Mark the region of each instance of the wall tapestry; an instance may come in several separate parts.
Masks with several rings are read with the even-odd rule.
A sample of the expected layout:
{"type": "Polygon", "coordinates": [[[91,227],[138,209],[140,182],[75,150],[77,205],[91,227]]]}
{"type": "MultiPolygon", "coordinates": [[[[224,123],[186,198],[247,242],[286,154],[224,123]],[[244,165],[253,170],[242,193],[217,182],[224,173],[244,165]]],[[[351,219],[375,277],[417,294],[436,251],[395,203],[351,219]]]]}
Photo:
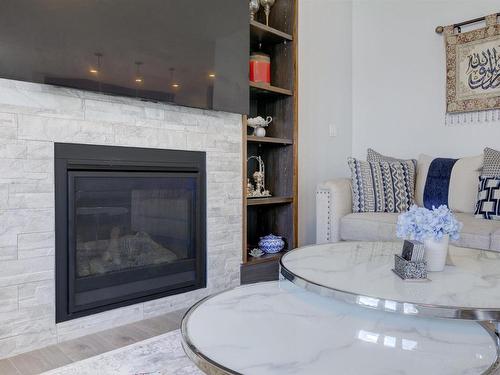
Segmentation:
{"type": "Polygon", "coordinates": [[[498,14],[485,16],[486,27],[466,32],[460,32],[460,28],[452,25],[443,28],[445,37],[447,82],[446,87],[447,123],[476,122],[500,120],[500,25],[498,21],[498,14]]]}

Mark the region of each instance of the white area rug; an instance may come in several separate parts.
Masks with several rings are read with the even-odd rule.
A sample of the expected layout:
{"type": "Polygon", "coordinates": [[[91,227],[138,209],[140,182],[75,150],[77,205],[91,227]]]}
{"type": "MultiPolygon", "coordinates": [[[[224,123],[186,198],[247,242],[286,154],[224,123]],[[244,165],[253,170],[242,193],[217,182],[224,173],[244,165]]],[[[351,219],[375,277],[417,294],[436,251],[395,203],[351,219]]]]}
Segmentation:
{"type": "Polygon", "coordinates": [[[201,375],[203,374],[187,357],[182,349],[180,331],[178,330],[161,335],[118,349],[92,357],[44,373],[41,375],[113,375],[117,374],[124,375],[164,375],[168,374],[183,375],[201,375]]]}

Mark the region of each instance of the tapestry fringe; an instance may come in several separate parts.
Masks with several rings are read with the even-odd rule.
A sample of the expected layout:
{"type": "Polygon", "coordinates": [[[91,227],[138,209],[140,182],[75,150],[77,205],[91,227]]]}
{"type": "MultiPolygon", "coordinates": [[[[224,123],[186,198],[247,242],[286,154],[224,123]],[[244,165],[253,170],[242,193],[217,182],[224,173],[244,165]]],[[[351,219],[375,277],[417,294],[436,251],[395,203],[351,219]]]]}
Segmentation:
{"type": "Polygon", "coordinates": [[[484,123],[496,121],[500,121],[500,109],[493,109],[495,110],[478,111],[474,112],[458,113],[446,113],[445,118],[445,125],[450,125],[450,126],[463,124],[484,123]]]}

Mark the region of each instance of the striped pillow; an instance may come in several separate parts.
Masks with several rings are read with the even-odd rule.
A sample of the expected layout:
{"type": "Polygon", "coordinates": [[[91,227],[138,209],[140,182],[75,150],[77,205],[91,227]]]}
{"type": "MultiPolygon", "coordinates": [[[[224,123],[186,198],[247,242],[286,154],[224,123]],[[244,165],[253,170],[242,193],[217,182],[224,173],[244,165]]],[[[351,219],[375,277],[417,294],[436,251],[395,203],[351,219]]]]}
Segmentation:
{"type": "Polygon", "coordinates": [[[404,212],[408,210],[414,202],[415,170],[415,164],[411,161],[377,162],[367,162],[358,160],[353,158],[348,158],[348,164],[351,170],[352,186],[353,212],[391,212],[395,213],[404,212]]]}

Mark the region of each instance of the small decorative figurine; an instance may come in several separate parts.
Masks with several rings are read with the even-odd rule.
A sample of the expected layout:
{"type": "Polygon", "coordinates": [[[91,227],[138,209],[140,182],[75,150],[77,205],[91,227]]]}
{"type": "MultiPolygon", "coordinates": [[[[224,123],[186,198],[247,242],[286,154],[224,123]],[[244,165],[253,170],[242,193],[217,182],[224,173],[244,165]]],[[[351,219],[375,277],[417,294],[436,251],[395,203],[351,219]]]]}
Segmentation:
{"type": "Polygon", "coordinates": [[[252,156],[247,159],[247,163],[251,160],[255,160],[258,162],[259,168],[258,170],[254,172],[252,176],[254,181],[254,186],[248,178],[247,183],[247,198],[262,198],[271,196],[270,192],[265,187],[265,166],[263,161],[260,156],[252,156]]]}
{"type": "Polygon", "coordinates": [[[256,258],[261,257],[264,253],[261,249],[257,248],[255,248],[249,251],[249,255],[256,258]]]}
{"type": "Polygon", "coordinates": [[[247,178],[247,196],[250,196],[254,189],[254,187],[251,181],[250,182],[250,178],[247,178]]]}
{"type": "Polygon", "coordinates": [[[254,118],[250,118],[246,121],[248,126],[253,128],[254,129],[253,134],[254,136],[261,137],[265,137],[266,133],[265,127],[269,126],[269,125],[273,120],[272,116],[267,116],[266,119],[265,119],[260,116],[254,118]]]}

